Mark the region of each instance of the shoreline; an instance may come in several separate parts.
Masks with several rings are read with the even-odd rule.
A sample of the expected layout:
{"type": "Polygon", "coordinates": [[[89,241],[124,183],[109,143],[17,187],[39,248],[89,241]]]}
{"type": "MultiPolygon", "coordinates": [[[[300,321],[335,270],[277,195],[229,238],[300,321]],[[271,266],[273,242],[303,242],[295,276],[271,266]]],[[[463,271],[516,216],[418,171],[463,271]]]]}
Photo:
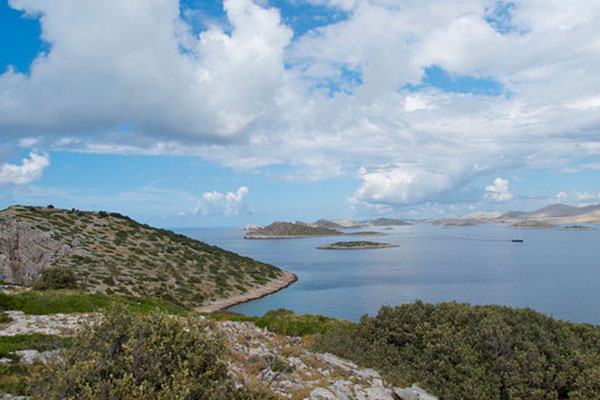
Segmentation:
{"type": "Polygon", "coordinates": [[[201,313],[210,313],[218,311],[221,311],[236,305],[261,298],[280,291],[288,287],[298,280],[298,277],[292,273],[287,271],[283,271],[283,276],[273,280],[262,286],[250,289],[245,293],[222,299],[218,299],[198,307],[194,308],[194,311],[201,313]]]}

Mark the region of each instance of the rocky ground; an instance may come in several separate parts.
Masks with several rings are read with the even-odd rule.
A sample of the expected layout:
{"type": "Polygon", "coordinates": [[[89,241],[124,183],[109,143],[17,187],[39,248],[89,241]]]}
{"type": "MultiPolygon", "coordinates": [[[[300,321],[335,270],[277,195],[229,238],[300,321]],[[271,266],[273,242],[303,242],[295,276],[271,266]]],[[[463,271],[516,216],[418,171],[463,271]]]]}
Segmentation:
{"type": "MultiPolygon", "coordinates": [[[[315,353],[310,351],[311,337],[291,337],[275,334],[248,322],[218,321],[209,321],[208,326],[211,332],[222,335],[230,350],[230,355],[226,360],[230,375],[240,385],[247,385],[263,391],[277,394],[281,399],[339,400],[432,400],[436,399],[415,386],[408,388],[395,388],[387,384],[377,372],[371,369],[363,369],[351,362],[329,354],[315,353]]],[[[59,314],[35,316],[9,310],[10,322],[0,326],[0,336],[39,333],[66,336],[72,335],[86,323],[97,321],[100,316],[96,314],[59,314]]],[[[54,351],[38,352],[34,350],[25,350],[18,353],[20,363],[44,362],[60,355],[54,351]]],[[[9,359],[2,359],[0,362],[14,362],[9,359]]],[[[6,396],[1,400],[14,398],[6,396]]]]}
{"type": "Polygon", "coordinates": [[[285,399],[335,400],[347,400],[351,399],[364,400],[434,400],[435,398],[416,386],[409,388],[395,388],[387,384],[375,370],[360,368],[353,363],[330,354],[314,353],[309,350],[311,338],[290,337],[274,334],[251,323],[226,321],[210,323],[213,330],[223,333],[231,351],[231,359],[227,361],[230,374],[238,383],[254,387],[258,389],[275,393],[285,399]]]}

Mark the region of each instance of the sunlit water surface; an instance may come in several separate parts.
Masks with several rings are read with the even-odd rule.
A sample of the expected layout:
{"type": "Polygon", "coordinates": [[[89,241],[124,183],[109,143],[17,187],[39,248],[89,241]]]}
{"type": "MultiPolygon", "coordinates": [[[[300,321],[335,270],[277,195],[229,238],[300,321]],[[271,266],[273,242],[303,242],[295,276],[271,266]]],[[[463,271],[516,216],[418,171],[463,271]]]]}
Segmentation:
{"type": "Polygon", "coordinates": [[[329,237],[277,240],[243,240],[244,232],[234,229],[177,229],[180,233],[261,261],[272,264],[296,274],[299,279],[295,284],[279,292],[257,300],[235,306],[231,309],[249,315],[261,315],[269,310],[283,307],[299,313],[319,314],[356,321],[365,313],[374,315],[382,305],[396,305],[412,302],[417,299],[432,303],[447,301],[467,302],[473,304],[497,304],[518,307],[528,307],[563,320],[600,324],[600,230],[584,231],[532,230],[523,231],[525,243],[510,243],[515,231],[503,225],[447,228],[428,225],[399,226],[390,231],[384,231],[388,236],[367,237],[329,237]],[[342,240],[358,240],[362,239],[398,244],[396,248],[360,250],[318,250],[318,246],[342,240]]]}

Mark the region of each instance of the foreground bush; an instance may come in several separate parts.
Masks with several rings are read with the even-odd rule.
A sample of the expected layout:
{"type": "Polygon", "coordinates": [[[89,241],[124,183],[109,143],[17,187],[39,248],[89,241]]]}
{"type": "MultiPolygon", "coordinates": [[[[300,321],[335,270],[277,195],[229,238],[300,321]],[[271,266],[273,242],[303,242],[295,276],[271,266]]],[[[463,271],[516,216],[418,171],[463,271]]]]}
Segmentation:
{"type": "Polygon", "coordinates": [[[68,267],[50,267],[50,268],[43,270],[39,279],[34,283],[33,288],[37,290],[46,290],[69,289],[76,289],[78,286],[76,277],[72,269],[68,267]]]}
{"type": "Polygon", "coordinates": [[[207,335],[204,322],[196,319],[185,320],[158,314],[140,315],[120,309],[107,315],[101,325],[83,331],[63,353],[63,361],[48,365],[44,370],[41,380],[33,390],[33,398],[38,399],[198,399],[255,399],[260,395],[241,389],[236,389],[227,374],[226,366],[221,360],[225,353],[224,345],[217,339],[207,335]]]}
{"type": "Polygon", "coordinates": [[[558,321],[528,309],[517,310],[508,307],[490,306],[473,307],[466,304],[448,303],[433,305],[417,302],[393,308],[383,306],[375,317],[364,316],[354,329],[331,329],[318,339],[315,346],[317,350],[330,352],[377,369],[390,381],[397,385],[407,385],[415,381],[444,400],[473,399],[501,400],[514,399],[600,399],[600,327],[558,321]]]}

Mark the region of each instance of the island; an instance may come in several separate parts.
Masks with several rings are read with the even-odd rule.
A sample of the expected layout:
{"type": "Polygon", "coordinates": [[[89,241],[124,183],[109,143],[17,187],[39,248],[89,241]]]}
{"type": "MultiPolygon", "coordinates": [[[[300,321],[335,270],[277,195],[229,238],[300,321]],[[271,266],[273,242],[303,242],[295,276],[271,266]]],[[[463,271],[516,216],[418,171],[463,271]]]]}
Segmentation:
{"type": "Polygon", "coordinates": [[[592,230],[596,229],[588,226],[580,225],[568,225],[570,226],[565,226],[560,229],[562,230],[575,231],[592,230]]]}
{"type": "Polygon", "coordinates": [[[395,244],[385,243],[366,241],[346,241],[344,242],[338,242],[327,245],[319,246],[318,249],[335,250],[347,250],[370,249],[385,248],[400,247],[395,244]]]}
{"type": "Polygon", "coordinates": [[[544,220],[525,220],[520,222],[512,224],[510,228],[533,229],[552,229],[561,228],[557,225],[544,220]]]}
{"type": "Polygon", "coordinates": [[[362,236],[385,235],[383,232],[363,231],[346,233],[335,229],[307,225],[302,223],[275,222],[263,228],[248,232],[244,237],[246,239],[279,239],[302,238],[325,236],[362,236]]]}

